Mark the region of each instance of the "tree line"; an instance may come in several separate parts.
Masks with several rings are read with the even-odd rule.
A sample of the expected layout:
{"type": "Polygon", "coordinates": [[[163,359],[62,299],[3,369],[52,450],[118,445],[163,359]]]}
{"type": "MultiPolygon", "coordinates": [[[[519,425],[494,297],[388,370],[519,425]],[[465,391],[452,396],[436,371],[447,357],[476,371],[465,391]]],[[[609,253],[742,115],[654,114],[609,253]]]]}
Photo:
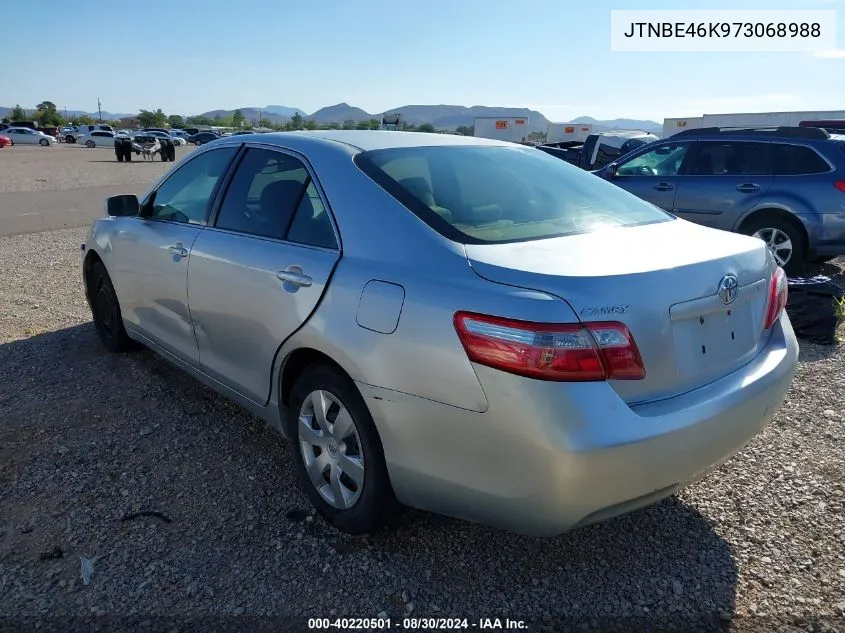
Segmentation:
{"type": "MultiPolygon", "coordinates": [[[[140,109],[138,115],[117,120],[101,121],[116,127],[128,128],[143,127],[167,127],[177,129],[193,126],[215,126],[227,128],[246,129],[262,128],[283,131],[326,129],[361,130],[378,129],[382,123],[374,118],[358,122],[351,120],[328,123],[319,123],[296,112],[289,120],[282,122],[275,122],[265,117],[255,120],[247,120],[240,108],[228,116],[217,116],[213,118],[204,116],[183,117],[179,115],[168,115],[159,108],[155,110],[140,109]]],[[[14,121],[35,120],[41,127],[94,124],[100,122],[89,114],[75,113],[65,116],[52,101],[43,101],[37,105],[35,111],[27,111],[18,104],[2,120],[3,124],[14,121]]],[[[430,122],[417,125],[405,122],[402,129],[408,131],[431,132],[443,132],[469,136],[473,136],[473,126],[460,126],[455,130],[437,130],[430,122]]]]}

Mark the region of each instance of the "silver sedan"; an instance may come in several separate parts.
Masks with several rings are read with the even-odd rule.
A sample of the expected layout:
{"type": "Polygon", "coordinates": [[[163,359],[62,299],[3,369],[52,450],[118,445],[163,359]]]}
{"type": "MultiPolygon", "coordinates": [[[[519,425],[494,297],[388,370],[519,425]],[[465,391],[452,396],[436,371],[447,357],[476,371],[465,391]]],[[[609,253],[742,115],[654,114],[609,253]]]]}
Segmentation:
{"type": "Polygon", "coordinates": [[[11,139],[12,143],[18,145],[29,144],[34,145],[49,146],[57,143],[57,139],[40,131],[22,127],[11,127],[3,130],[3,134],[11,139]]]}
{"type": "Polygon", "coordinates": [[[787,282],[762,241],[681,221],[603,180],[530,147],[477,138],[391,131],[315,131],[238,136],[212,141],[179,164],[144,196],[114,196],[107,201],[108,216],[95,222],[83,247],[82,271],[97,333],[108,350],[119,353],[143,344],[267,421],[287,437],[303,489],[326,521],[349,533],[370,532],[406,505],[544,537],[640,508],[673,493],[743,447],[777,412],[793,379],[799,347],[785,312],[787,282]]]}

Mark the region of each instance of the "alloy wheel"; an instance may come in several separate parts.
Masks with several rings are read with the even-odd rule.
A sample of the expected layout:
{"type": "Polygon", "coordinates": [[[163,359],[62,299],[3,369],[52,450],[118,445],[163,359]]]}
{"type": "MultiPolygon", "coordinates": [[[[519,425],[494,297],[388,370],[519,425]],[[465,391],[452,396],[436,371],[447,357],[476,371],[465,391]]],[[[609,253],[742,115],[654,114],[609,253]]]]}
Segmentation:
{"type": "Polygon", "coordinates": [[[779,266],[783,267],[788,263],[792,256],[793,250],[793,245],[791,240],[785,232],[776,228],[771,227],[767,228],[761,228],[752,235],[766,242],[768,248],[779,266]]]}

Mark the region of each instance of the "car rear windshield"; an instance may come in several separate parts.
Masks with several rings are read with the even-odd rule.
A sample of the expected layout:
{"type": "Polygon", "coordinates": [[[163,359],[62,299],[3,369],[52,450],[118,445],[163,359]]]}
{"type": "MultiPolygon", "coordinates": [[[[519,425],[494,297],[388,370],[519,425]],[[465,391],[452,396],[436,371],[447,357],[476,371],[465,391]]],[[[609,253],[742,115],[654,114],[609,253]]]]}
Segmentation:
{"type": "Polygon", "coordinates": [[[403,148],[367,151],[357,155],[355,161],[360,169],[427,224],[448,238],[461,243],[497,243],[540,239],[594,231],[612,227],[625,227],[672,220],[673,216],[602,179],[534,148],[502,146],[438,146],[403,148]]]}

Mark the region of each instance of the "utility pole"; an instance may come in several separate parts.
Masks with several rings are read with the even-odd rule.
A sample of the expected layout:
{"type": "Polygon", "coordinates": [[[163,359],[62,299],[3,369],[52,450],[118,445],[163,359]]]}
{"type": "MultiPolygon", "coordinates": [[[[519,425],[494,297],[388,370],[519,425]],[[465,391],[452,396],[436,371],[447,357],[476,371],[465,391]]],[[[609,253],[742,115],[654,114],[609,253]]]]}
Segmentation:
{"type": "Polygon", "coordinates": [[[68,119],[67,110],[66,106],[64,106],[65,120],[67,121],[68,119]]]}
{"type": "Polygon", "coordinates": [[[99,122],[102,123],[102,118],[101,103],[99,97],[98,98],[98,108],[99,122]]]}

